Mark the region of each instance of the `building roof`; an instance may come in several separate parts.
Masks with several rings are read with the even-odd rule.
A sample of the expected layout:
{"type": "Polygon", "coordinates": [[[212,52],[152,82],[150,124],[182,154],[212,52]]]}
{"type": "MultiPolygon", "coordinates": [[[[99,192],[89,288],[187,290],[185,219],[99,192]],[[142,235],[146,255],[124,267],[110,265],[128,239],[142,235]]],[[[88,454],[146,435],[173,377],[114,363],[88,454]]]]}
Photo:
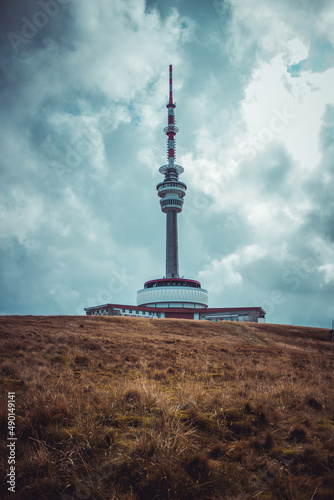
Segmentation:
{"type": "Polygon", "coordinates": [[[160,279],[155,279],[149,280],[144,283],[144,288],[147,284],[154,283],[175,282],[178,282],[183,283],[181,282],[195,283],[200,286],[200,282],[196,280],[184,278],[158,278],[160,279]]]}

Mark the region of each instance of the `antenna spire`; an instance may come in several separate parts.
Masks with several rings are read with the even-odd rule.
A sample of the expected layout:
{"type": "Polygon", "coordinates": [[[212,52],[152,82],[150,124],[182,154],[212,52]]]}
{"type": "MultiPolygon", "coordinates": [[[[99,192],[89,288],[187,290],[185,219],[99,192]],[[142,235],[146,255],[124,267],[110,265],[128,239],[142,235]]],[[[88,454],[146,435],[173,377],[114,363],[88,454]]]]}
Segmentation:
{"type": "Polygon", "coordinates": [[[173,105],[172,88],[172,65],[169,65],[169,103],[167,104],[172,105],[173,105]]]}
{"type": "Polygon", "coordinates": [[[164,130],[168,138],[167,141],[167,156],[168,164],[170,167],[174,166],[175,154],[175,147],[176,145],[175,140],[175,136],[179,129],[175,125],[175,119],[174,110],[176,106],[173,102],[172,77],[172,65],[169,65],[169,100],[166,106],[168,110],[168,126],[164,130]]]}

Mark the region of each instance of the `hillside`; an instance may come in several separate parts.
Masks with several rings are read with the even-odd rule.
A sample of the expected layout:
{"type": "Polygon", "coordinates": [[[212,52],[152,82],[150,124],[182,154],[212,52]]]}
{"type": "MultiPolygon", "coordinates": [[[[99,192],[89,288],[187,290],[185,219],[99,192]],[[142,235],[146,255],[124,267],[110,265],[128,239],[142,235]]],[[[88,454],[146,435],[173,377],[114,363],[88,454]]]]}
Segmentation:
{"type": "Polygon", "coordinates": [[[293,326],[223,322],[217,323],[183,320],[153,320],[136,318],[63,316],[53,317],[0,317],[0,347],[2,474],[0,496],[6,498],[33,499],[213,499],[269,499],[328,500],[334,498],[334,395],[333,372],[334,362],[328,330],[293,326]],[[15,483],[15,495],[8,492],[8,418],[7,414],[8,392],[15,392],[15,463],[12,477],[15,483]]]}

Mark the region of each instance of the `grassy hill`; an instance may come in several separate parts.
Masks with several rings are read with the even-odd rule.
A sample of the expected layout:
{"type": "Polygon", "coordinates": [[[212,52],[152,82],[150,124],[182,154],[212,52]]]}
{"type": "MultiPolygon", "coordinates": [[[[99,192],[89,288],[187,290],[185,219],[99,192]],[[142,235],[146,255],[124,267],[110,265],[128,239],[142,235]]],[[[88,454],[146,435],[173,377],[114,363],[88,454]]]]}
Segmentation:
{"type": "Polygon", "coordinates": [[[334,388],[333,379],[334,357],[331,353],[329,330],[290,326],[225,322],[216,323],[182,320],[158,320],[112,317],[16,317],[0,317],[0,347],[2,478],[0,496],[6,498],[35,499],[226,499],[289,499],[328,500],[334,498],[334,388]],[[7,403],[7,392],[15,392],[16,418],[15,495],[8,492],[7,403]]]}

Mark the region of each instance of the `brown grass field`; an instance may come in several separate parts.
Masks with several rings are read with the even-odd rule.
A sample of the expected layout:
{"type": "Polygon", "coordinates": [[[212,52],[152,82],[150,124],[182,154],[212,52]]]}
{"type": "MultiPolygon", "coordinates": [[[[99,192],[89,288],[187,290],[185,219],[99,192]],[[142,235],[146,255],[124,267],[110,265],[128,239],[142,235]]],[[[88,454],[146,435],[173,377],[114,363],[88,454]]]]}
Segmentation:
{"type": "Polygon", "coordinates": [[[37,317],[2,316],[0,320],[1,440],[1,498],[30,499],[146,499],[265,499],[334,500],[334,390],[333,377],[334,359],[328,330],[303,327],[265,324],[179,320],[155,320],[134,318],[63,316],[37,317]],[[7,392],[15,392],[16,418],[15,493],[8,492],[8,429],[7,392]]]}

